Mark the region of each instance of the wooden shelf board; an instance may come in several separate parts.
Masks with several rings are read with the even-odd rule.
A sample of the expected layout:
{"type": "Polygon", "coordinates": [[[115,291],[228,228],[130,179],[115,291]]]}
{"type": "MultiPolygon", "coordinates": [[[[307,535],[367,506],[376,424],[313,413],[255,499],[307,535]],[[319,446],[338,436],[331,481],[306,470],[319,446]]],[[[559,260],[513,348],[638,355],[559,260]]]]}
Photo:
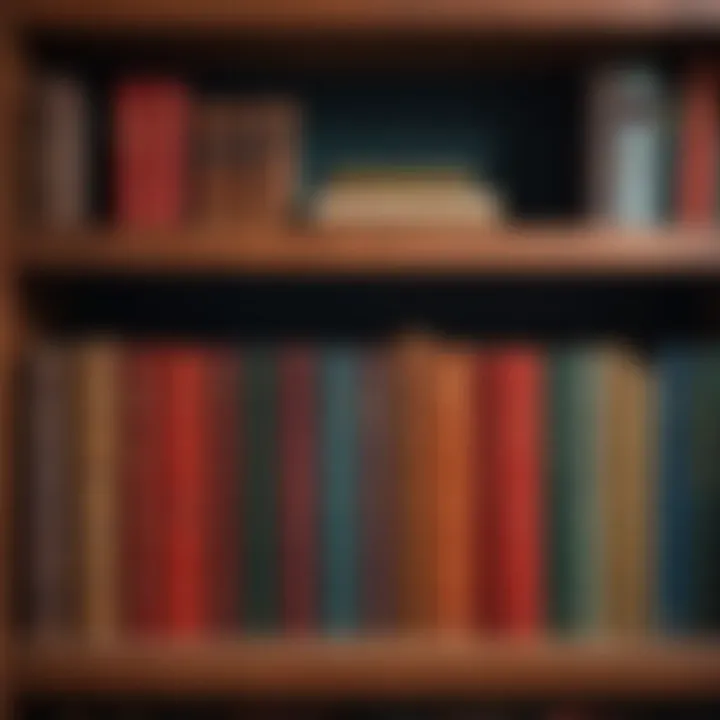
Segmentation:
{"type": "Polygon", "coordinates": [[[356,274],[389,275],[415,274],[424,275],[520,274],[539,275],[572,274],[613,274],[656,275],[669,274],[720,275],[720,231],[671,230],[651,232],[580,228],[495,229],[476,232],[457,230],[366,230],[283,233],[239,231],[235,229],[212,229],[149,233],[114,231],[23,237],[18,245],[19,263],[24,272],[34,274],[202,274],[352,275],[356,274]]]}
{"type": "Polygon", "coordinates": [[[245,0],[42,0],[10,0],[20,23],[31,28],[48,30],[79,29],[96,33],[109,30],[125,30],[129,31],[186,29],[195,31],[274,30],[317,30],[344,31],[371,30],[487,32],[505,30],[526,34],[568,32],[658,32],[697,30],[708,32],[710,22],[717,28],[720,21],[720,10],[715,3],[699,0],[536,0],[425,0],[417,3],[406,0],[245,0]]]}
{"type": "Polygon", "coordinates": [[[720,646],[601,642],[580,644],[540,642],[476,642],[468,640],[410,638],[406,639],[243,641],[206,644],[166,643],[93,647],[80,644],[20,645],[14,652],[15,682],[20,693],[132,692],[162,694],[229,694],[287,696],[310,698],[358,697],[389,698],[551,696],[687,698],[716,697],[720,694],[720,646]]]}

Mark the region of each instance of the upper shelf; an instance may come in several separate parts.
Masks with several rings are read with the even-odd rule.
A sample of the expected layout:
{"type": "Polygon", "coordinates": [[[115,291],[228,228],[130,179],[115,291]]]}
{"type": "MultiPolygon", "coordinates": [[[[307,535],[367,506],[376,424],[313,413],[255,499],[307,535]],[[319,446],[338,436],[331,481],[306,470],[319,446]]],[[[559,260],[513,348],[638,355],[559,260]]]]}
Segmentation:
{"type": "Polygon", "coordinates": [[[376,275],[380,276],[509,274],[536,275],[695,275],[720,276],[720,230],[667,229],[649,232],[611,228],[537,226],[467,231],[452,229],[397,230],[252,231],[221,227],[158,232],[112,230],[18,237],[17,256],[20,271],[31,274],[171,274],[376,275]]]}
{"type": "Polygon", "coordinates": [[[241,29],[354,31],[358,30],[445,31],[477,32],[503,30],[527,34],[538,34],[574,32],[637,32],[662,33],[692,30],[709,31],[720,30],[720,4],[711,0],[241,0],[5,0],[12,3],[19,23],[34,29],[128,30],[179,29],[232,31],[241,29]]]}

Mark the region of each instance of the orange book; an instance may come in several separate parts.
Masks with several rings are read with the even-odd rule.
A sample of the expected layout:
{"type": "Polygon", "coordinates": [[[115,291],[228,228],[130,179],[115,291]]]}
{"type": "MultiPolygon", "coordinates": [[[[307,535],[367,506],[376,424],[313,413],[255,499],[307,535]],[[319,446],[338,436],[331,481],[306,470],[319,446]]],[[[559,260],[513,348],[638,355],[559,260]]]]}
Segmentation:
{"type": "Polygon", "coordinates": [[[493,620],[499,630],[518,634],[525,634],[540,629],[544,615],[543,565],[542,470],[544,387],[543,359],[539,351],[531,347],[513,346],[497,350],[491,359],[492,411],[491,465],[493,532],[494,539],[493,606],[493,620]]]}
{"type": "Polygon", "coordinates": [[[211,520],[206,509],[209,440],[208,427],[210,402],[208,360],[201,350],[190,348],[170,349],[167,368],[169,388],[167,399],[165,437],[166,488],[168,533],[167,542],[167,585],[168,631],[172,634],[196,633],[205,629],[209,612],[206,543],[211,520]]]}
{"type": "Polygon", "coordinates": [[[400,509],[401,545],[399,566],[402,574],[400,582],[400,623],[415,629],[427,629],[435,625],[436,614],[435,601],[436,535],[434,527],[436,494],[435,487],[435,463],[433,459],[435,425],[433,393],[434,360],[435,348],[430,339],[419,334],[400,339],[397,350],[398,425],[401,508],[400,509]]]}
{"type": "Polygon", "coordinates": [[[473,398],[473,384],[474,356],[470,348],[448,345],[439,350],[435,363],[436,445],[435,453],[437,532],[437,625],[444,630],[470,630],[474,624],[473,569],[473,549],[474,505],[473,501],[474,467],[472,448],[474,437],[473,398]]]}
{"type": "Polygon", "coordinates": [[[689,69],[683,81],[679,147],[678,217],[682,222],[709,223],[715,218],[717,188],[720,115],[717,72],[711,65],[697,64],[689,69]]]}

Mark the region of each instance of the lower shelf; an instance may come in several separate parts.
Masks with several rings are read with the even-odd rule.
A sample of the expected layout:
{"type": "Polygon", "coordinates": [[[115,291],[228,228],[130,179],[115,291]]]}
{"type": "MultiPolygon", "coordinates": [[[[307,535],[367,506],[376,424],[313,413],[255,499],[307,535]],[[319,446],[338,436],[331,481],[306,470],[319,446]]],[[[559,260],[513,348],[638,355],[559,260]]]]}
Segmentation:
{"type": "Polygon", "coordinates": [[[720,698],[720,644],[652,642],[616,642],[472,641],[464,639],[409,639],[323,640],[263,640],[203,643],[176,641],[109,645],[105,646],[67,643],[21,644],[13,652],[14,685],[20,693],[149,693],[159,695],[238,695],[326,699],[343,698],[529,698],[554,697],[683,699],[688,698],[720,698]]]}

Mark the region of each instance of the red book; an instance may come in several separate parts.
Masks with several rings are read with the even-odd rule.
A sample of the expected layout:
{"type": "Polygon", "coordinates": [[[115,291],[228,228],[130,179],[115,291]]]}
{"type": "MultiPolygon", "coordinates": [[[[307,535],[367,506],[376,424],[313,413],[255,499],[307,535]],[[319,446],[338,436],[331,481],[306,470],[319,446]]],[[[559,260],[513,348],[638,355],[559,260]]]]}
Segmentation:
{"type": "Polygon", "coordinates": [[[495,542],[488,547],[495,555],[490,589],[492,619],[497,629],[516,634],[526,634],[540,629],[545,615],[543,579],[543,531],[542,448],[544,375],[542,357],[538,351],[528,347],[515,346],[500,349],[493,354],[490,364],[492,429],[489,453],[490,482],[494,484],[491,495],[492,531],[495,542]]]}
{"type": "Polygon", "coordinates": [[[186,86],[175,80],[128,80],[118,86],[114,100],[116,185],[115,189],[117,218],[119,222],[141,228],[153,228],[171,225],[180,219],[185,209],[186,201],[190,111],[189,93],[186,86]]]}
{"type": "Polygon", "coordinates": [[[210,417],[209,366],[206,354],[190,347],[170,350],[167,371],[168,392],[166,410],[165,440],[163,448],[165,466],[162,481],[166,483],[167,547],[167,629],[172,634],[196,634],[206,629],[208,613],[207,543],[210,520],[206,503],[209,465],[209,421],[210,417]]]}
{"type": "Polygon", "coordinates": [[[718,78],[716,70],[710,65],[697,64],[688,70],[683,81],[679,149],[678,217],[681,221],[693,223],[708,223],[714,220],[716,206],[718,171],[718,134],[720,130],[720,98],[718,94],[718,78]]]}
{"type": "Polygon", "coordinates": [[[475,544],[473,576],[472,578],[475,609],[475,623],[480,629],[490,628],[494,625],[491,600],[491,591],[494,581],[494,516],[492,491],[495,485],[490,483],[491,443],[491,431],[494,426],[490,415],[491,401],[490,365],[487,351],[480,351],[475,354],[472,411],[474,424],[473,465],[472,511],[476,520],[474,538],[475,544]]]}
{"type": "Polygon", "coordinates": [[[287,631],[308,632],[317,627],[319,598],[317,597],[318,573],[317,561],[319,548],[317,509],[319,505],[317,480],[319,472],[317,453],[317,363],[315,354],[309,347],[295,346],[283,350],[279,363],[279,376],[281,489],[282,575],[283,619],[287,631]]]}
{"type": "Polygon", "coordinates": [[[123,615],[128,632],[146,635],[158,633],[163,626],[165,617],[163,572],[166,564],[162,540],[165,536],[166,502],[162,480],[163,471],[162,445],[164,405],[167,399],[166,366],[161,349],[144,346],[129,350],[124,363],[124,408],[122,424],[124,456],[123,483],[120,489],[122,534],[121,548],[122,560],[123,615]]]}

